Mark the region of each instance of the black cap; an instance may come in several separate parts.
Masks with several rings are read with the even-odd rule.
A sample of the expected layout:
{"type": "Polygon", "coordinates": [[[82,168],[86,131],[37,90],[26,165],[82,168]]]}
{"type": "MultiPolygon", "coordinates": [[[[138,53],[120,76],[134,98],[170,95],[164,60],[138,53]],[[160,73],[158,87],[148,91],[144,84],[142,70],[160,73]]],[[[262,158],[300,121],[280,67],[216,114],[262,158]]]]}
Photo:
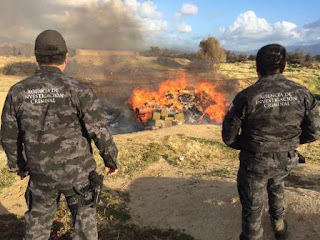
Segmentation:
{"type": "Polygon", "coordinates": [[[68,52],[65,40],[64,39],[60,33],[54,30],[46,30],[41,33],[40,33],[36,39],[35,44],[35,54],[38,55],[54,55],[66,53],[68,52]]]}

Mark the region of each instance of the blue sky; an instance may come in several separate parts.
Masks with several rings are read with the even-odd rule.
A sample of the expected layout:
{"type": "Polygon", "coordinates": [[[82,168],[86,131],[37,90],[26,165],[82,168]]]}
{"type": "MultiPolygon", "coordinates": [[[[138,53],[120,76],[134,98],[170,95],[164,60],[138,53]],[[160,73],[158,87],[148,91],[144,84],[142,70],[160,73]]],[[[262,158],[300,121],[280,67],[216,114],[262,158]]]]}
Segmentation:
{"type": "Polygon", "coordinates": [[[73,47],[82,48],[109,49],[144,49],[153,46],[159,46],[163,48],[179,48],[185,50],[197,50],[200,41],[209,36],[217,37],[226,49],[241,51],[257,49],[266,44],[275,42],[286,46],[299,44],[306,45],[320,43],[320,0],[314,0],[277,0],[190,0],[62,0],[0,0],[0,31],[4,34],[0,35],[0,42],[33,42],[36,36],[45,29],[55,29],[61,32],[66,39],[73,47]]]}
{"type": "MultiPolygon", "coordinates": [[[[162,13],[162,19],[168,23],[166,31],[180,41],[180,46],[195,48],[200,39],[210,36],[218,38],[226,48],[237,50],[248,50],[257,48],[263,44],[271,42],[278,42],[285,45],[300,44],[309,44],[320,43],[320,1],[313,0],[305,1],[291,0],[293,1],[281,1],[271,0],[265,1],[259,0],[255,1],[251,0],[222,0],[218,1],[210,0],[188,1],[178,0],[174,1],[164,0],[154,0],[157,10],[162,13]],[[182,13],[182,8],[187,4],[191,10],[193,5],[194,12],[187,15],[182,13]],[[177,29],[177,24],[184,24],[185,28],[177,29]],[[174,18],[175,14],[181,12],[181,18],[174,18]],[[306,28],[308,24],[313,26],[306,28]]],[[[162,40],[169,45],[176,45],[174,39],[167,38],[162,40]]]]}

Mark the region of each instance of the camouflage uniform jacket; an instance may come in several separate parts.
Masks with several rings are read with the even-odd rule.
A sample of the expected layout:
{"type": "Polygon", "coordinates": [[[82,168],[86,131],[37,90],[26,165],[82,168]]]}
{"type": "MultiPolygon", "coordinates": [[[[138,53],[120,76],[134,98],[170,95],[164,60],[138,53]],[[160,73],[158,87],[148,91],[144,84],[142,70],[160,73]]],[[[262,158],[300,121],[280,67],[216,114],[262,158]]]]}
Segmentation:
{"type": "Polygon", "coordinates": [[[304,87],[287,79],[281,74],[263,76],[254,84],[237,94],[228,111],[223,122],[222,136],[225,143],[232,148],[244,150],[252,152],[282,152],[294,150],[300,144],[311,142],[319,139],[320,123],[318,108],[318,104],[314,96],[304,87]]]}
{"type": "Polygon", "coordinates": [[[91,140],[93,139],[106,166],[112,168],[117,168],[117,149],[109,132],[106,127],[106,112],[89,86],[79,81],[66,76],[57,67],[41,66],[34,75],[16,84],[10,89],[5,102],[2,115],[1,141],[8,158],[8,165],[12,171],[17,171],[26,164],[30,174],[41,174],[59,182],[67,181],[76,183],[79,173],[88,173],[95,169],[96,165],[92,155],[91,140]]]}

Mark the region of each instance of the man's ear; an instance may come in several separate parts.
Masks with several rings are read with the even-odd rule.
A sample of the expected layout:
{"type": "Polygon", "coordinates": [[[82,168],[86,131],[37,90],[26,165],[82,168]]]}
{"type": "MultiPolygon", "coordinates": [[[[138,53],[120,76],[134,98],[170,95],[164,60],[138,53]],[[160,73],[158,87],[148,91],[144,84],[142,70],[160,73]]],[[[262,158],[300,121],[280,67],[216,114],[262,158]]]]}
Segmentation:
{"type": "Polygon", "coordinates": [[[69,54],[68,52],[66,53],[65,64],[69,63],[68,62],[69,54]]]}
{"type": "Polygon", "coordinates": [[[256,66],[256,70],[258,77],[261,77],[261,73],[259,71],[257,67],[256,66]]]}

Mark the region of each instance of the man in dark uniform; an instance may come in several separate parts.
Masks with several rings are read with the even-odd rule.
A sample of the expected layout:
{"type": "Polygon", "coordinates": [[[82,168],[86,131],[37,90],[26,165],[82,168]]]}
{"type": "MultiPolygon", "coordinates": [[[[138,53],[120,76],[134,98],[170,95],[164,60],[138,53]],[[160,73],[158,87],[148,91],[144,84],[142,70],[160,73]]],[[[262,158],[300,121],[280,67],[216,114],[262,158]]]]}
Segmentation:
{"type": "Polygon", "coordinates": [[[295,149],[301,144],[313,142],[319,138],[319,117],[317,101],[308,89],[296,83],[286,79],[282,74],[286,63],[286,49],[277,43],[262,47],[258,52],[256,58],[256,67],[259,78],[257,82],[236,95],[223,122],[222,136],[225,143],[232,148],[240,150],[240,166],[237,179],[239,196],[242,206],[242,232],[239,239],[246,240],[255,240],[262,239],[263,231],[261,224],[265,189],[267,189],[271,222],[277,239],[287,239],[287,226],[284,220],[284,179],[298,163],[299,159],[298,153],[295,149]]]}
{"type": "Polygon", "coordinates": [[[89,86],[79,81],[66,76],[62,73],[66,67],[68,54],[65,41],[59,33],[53,30],[46,30],[39,35],[35,42],[35,54],[39,67],[35,74],[16,84],[11,88],[7,96],[3,110],[2,117],[1,139],[2,145],[7,155],[8,163],[10,170],[24,176],[27,170],[30,176],[26,196],[27,204],[29,209],[25,215],[25,239],[29,240],[34,239],[40,240],[49,238],[51,227],[59,198],[62,192],[66,196],[67,202],[72,214],[75,232],[75,239],[98,239],[96,215],[96,210],[92,202],[94,193],[88,177],[97,167],[92,155],[91,140],[94,141],[103,159],[108,173],[113,174],[117,172],[117,149],[109,132],[106,127],[106,112],[89,86]]]}

